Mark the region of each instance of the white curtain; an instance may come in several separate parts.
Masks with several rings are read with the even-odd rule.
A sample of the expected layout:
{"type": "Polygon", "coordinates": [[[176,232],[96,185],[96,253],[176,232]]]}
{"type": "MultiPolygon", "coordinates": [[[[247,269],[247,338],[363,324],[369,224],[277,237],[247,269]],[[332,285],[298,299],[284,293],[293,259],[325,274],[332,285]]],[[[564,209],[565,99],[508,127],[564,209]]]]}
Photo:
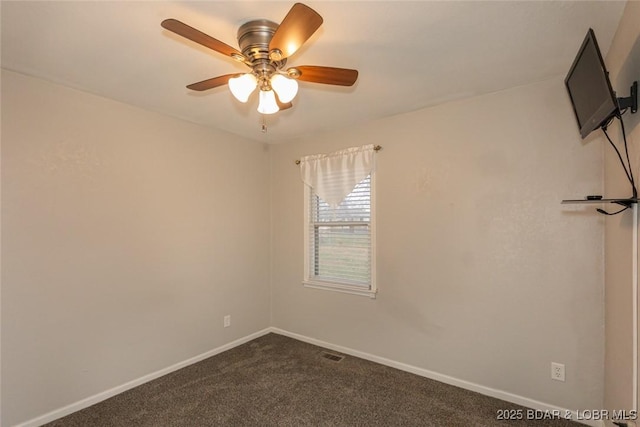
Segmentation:
{"type": "Polygon", "coordinates": [[[337,207],[354,188],[360,182],[370,174],[373,168],[374,156],[374,145],[365,145],[367,146],[349,148],[328,154],[319,154],[307,156],[300,159],[301,177],[305,184],[311,187],[316,194],[333,208],[337,207]]]}

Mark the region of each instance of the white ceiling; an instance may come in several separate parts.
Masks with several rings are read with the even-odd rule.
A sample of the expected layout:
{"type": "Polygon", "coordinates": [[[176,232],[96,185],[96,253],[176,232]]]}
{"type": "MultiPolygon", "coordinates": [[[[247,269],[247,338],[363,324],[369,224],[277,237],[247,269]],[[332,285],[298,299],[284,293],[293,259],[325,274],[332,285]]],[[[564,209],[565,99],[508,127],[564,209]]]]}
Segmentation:
{"type": "Polygon", "coordinates": [[[293,108],[267,117],[268,133],[261,133],[261,115],[257,113],[255,93],[246,105],[237,102],[225,86],[199,93],[188,90],[185,85],[223,74],[249,70],[243,65],[162,29],[159,22],[167,18],[175,18],[237,48],[236,30],[245,21],[261,17],[280,23],[294,2],[248,1],[165,2],[147,1],[1,1],[2,67],[151,110],[266,142],[280,142],[306,134],[348,126],[457,99],[484,94],[565,74],[589,27],[594,28],[602,51],[607,52],[626,3],[615,1],[439,1],[356,1],[309,1],[305,3],[324,17],[324,24],[301,49],[289,59],[288,65],[319,65],[359,69],[358,83],[349,88],[302,82],[293,108]]]}

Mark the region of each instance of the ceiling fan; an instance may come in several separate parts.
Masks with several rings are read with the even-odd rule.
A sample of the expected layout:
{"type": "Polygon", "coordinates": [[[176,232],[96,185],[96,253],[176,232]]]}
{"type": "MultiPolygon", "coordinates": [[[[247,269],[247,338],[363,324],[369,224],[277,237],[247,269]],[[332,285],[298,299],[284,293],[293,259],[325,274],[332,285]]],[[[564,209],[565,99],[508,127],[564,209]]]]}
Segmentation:
{"type": "Polygon", "coordinates": [[[295,3],[280,25],[265,19],[254,20],[247,22],[240,27],[237,35],[240,51],[206,34],[175,19],[166,19],[161,24],[163,28],[247,65],[252,70],[247,73],[236,73],[223,75],[188,85],[187,88],[198,91],[203,91],[227,84],[235,98],[244,103],[255,89],[259,88],[259,99],[258,112],[262,114],[272,114],[292,106],[291,101],[297,94],[298,86],[297,80],[316,83],[345,86],[351,86],[357,81],[358,70],[331,67],[307,65],[284,69],[288,58],[296,52],[315,32],[323,24],[323,19],[316,11],[301,3],[295,3]]]}

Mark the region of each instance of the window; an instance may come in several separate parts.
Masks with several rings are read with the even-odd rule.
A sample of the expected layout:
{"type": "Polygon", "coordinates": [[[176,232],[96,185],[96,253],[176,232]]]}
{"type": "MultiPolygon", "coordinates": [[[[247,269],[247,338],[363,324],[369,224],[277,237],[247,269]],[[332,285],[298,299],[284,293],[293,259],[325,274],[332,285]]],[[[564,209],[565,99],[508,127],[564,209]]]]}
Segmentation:
{"type": "Polygon", "coordinates": [[[315,193],[309,186],[305,186],[305,286],[375,297],[374,214],[373,194],[374,182],[372,173],[354,187],[338,206],[333,208],[315,193]]]}

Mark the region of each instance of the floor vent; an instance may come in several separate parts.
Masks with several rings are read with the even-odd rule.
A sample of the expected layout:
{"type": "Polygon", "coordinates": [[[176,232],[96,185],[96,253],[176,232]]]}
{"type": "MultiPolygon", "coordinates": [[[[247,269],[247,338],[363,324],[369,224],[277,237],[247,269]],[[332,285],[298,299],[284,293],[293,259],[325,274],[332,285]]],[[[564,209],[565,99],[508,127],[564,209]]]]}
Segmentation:
{"type": "Polygon", "coordinates": [[[342,356],[326,352],[323,352],[322,354],[322,358],[323,357],[330,360],[335,362],[339,362],[343,360],[344,358],[344,356],[342,356]]]}

